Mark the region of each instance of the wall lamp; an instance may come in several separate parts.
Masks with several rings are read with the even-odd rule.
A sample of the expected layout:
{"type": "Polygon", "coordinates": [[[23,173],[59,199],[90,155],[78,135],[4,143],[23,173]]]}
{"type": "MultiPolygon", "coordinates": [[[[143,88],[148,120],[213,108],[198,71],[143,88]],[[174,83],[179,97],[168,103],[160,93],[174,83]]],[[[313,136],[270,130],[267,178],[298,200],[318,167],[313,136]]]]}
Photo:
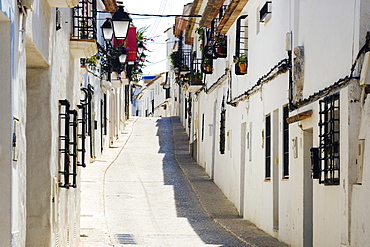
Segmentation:
{"type": "Polygon", "coordinates": [[[144,42],[140,42],[137,47],[137,52],[139,57],[141,57],[141,56],[146,48],[145,47],[143,43],[144,42]]]}
{"type": "Polygon", "coordinates": [[[118,40],[126,39],[129,28],[132,21],[127,12],[124,11],[124,6],[118,6],[118,9],[111,18],[107,18],[101,27],[105,44],[105,48],[98,43],[99,52],[103,54],[102,65],[103,63],[102,70],[109,73],[113,72],[117,72],[119,74],[125,69],[125,65],[127,56],[128,55],[126,50],[122,43],[119,43],[118,40]],[[113,40],[117,45],[117,47],[112,44],[113,40]]]}

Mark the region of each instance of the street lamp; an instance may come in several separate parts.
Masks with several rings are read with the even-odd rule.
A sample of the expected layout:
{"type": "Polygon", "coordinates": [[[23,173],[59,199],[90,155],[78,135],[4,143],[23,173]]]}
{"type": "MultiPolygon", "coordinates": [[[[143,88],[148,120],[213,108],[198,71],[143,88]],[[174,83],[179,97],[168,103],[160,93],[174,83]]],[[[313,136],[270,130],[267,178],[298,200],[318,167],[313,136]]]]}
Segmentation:
{"type": "Polygon", "coordinates": [[[128,55],[126,49],[124,47],[120,46],[118,51],[120,55],[119,56],[119,60],[121,64],[124,64],[126,61],[128,55]]]}
{"type": "Polygon", "coordinates": [[[140,42],[137,47],[138,51],[137,51],[139,56],[140,58],[143,53],[145,49],[143,42],[140,42]]]}
{"type": "Polygon", "coordinates": [[[127,35],[130,24],[132,21],[132,20],[127,13],[127,12],[124,11],[124,6],[118,6],[118,9],[113,16],[111,20],[112,20],[113,26],[114,34],[117,39],[125,39],[127,35]]]}
{"type": "Polygon", "coordinates": [[[103,35],[104,40],[109,41],[111,41],[112,40],[113,32],[114,34],[112,25],[111,20],[110,18],[106,18],[106,20],[101,27],[103,35]]]}

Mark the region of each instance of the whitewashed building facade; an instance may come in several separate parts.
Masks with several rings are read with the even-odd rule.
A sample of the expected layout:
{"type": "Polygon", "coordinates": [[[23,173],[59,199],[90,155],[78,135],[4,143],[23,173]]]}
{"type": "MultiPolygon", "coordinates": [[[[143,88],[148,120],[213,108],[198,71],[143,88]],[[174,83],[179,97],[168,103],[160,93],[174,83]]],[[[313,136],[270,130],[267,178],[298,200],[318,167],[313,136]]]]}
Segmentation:
{"type": "Polygon", "coordinates": [[[101,76],[92,73],[81,67],[80,58],[87,58],[97,53],[97,34],[96,11],[117,5],[116,1],[106,1],[107,7],[100,0],[90,2],[84,1],[44,0],[25,0],[21,1],[0,1],[0,48],[0,82],[1,86],[0,149],[1,158],[0,165],[0,234],[1,246],[78,246],[80,235],[80,175],[85,166],[113,143],[123,129],[129,107],[125,105],[128,101],[127,90],[121,79],[117,84],[102,80],[101,76]],[[82,15],[87,20],[86,25],[81,23],[82,15]]]}
{"type": "MultiPolygon", "coordinates": [[[[370,244],[369,231],[370,210],[365,206],[367,202],[370,171],[366,165],[369,158],[368,136],[369,130],[369,82],[368,78],[369,24],[370,5],[368,1],[283,1],[279,0],[209,1],[195,0],[189,14],[203,16],[190,18],[186,25],[177,25],[185,44],[191,45],[196,54],[193,58],[189,77],[182,79],[178,72],[184,102],[179,106],[180,117],[189,135],[193,156],[239,210],[240,214],[268,233],[291,246],[366,246],[370,244]],[[241,54],[247,58],[247,71],[233,63],[243,60],[241,54]],[[194,84],[195,72],[203,71],[202,84],[194,84]],[[227,44],[227,54],[217,49],[225,37],[227,44]]],[[[186,58],[182,56],[182,64],[186,58]]]]}

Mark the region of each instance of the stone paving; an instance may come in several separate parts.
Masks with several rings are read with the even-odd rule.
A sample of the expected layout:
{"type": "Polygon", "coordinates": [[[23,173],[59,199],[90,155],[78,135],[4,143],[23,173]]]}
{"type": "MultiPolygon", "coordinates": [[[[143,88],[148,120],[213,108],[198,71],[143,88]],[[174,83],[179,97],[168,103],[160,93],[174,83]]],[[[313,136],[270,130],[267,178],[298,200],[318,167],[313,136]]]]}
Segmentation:
{"type": "Polygon", "coordinates": [[[188,152],[187,136],[178,118],[136,118],[129,121],[124,134],[106,154],[82,171],[81,200],[81,241],[80,246],[88,247],[103,246],[169,246],[195,246],[286,246],[270,236],[261,231],[249,222],[241,219],[233,205],[210,179],[201,167],[197,165],[188,152]]]}

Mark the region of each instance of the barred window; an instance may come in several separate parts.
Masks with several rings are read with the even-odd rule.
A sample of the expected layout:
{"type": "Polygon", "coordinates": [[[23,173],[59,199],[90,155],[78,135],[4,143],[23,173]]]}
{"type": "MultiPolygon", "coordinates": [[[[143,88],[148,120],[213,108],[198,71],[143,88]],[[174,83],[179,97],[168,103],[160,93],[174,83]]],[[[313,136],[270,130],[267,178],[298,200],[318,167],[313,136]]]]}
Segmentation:
{"type": "Polygon", "coordinates": [[[289,116],[289,112],[288,105],[286,105],[283,109],[283,178],[289,178],[289,125],[287,121],[286,120],[289,116]]]}
{"type": "Polygon", "coordinates": [[[248,62],[248,15],[242,15],[237,19],[236,26],[236,33],[235,54],[234,58],[235,68],[235,74],[238,75],[242,75],[247,74],[248,62]]]}
{"type": "Polygon", "coordinates": [[[319,182],[328,185],[339,185],[340,181],[340,124],[339,113],[340,115],[339,106],[339,94],[335,94],[325,98],[319,102],[320,107],[319,118],[320,116],[319,126],[320,136],[319,134],[320,141],[319,152],[320,150],[320,155],[319,159],[320,163],[320,171],[319,182]]]}
{"type": "Polygon", "coordinates": [[[265,118],[265,160],[265,179],[268,180],[271,178],[271,115],[267,115],[265,118]]]}

